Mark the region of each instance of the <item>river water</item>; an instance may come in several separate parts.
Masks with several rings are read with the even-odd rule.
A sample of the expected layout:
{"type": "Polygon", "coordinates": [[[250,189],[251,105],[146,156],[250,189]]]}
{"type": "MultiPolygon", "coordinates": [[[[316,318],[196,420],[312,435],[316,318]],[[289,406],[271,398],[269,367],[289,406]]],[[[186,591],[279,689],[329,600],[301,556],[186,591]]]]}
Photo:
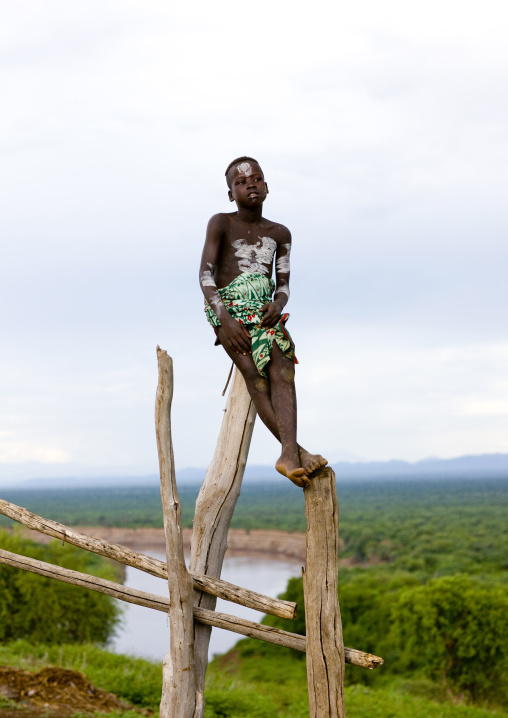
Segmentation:
{"type": "MultiPolygon", "coordinates": [[[[161,612],[132,604],[121,602],[123,616],[115,637],[109,646],[114,652],[161,661],[169,649],[169,631],[167,615],[161,612]]],[[[299,563],[270,559],[264,556],[233,556],[225,558],[221,578],[237,585],[274,597],[284,591],[289,578],[301,575],[301,567],[299,563]]],[[[126,567],[126,576],[124,584],[129,587],[164,596],[168,595],[167,581],[130,567],[126,567]]],[[[243,636],[221,629],[213,628],[210,642],[209,657],[228,651],[243,636]]],[[[250,620],[259,622],[263,614],[233,603],[217,599],[217,611],[228,613],[250,620]]],[[[165,561],[165,554],[151,551],[153,557],[165,561]]]]}

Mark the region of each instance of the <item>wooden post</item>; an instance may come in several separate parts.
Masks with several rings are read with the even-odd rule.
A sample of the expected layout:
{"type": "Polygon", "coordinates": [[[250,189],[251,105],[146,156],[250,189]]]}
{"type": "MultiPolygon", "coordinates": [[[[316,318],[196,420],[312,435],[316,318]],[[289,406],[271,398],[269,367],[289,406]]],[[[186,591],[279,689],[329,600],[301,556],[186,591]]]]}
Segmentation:
{"type": "Polygon", "coordinates": [[[155,406],[155,420],[160,472],[162,505],[166,540],[166,552],[169,592],[170,650],[163,661],[163,681],[160,714],[161,718],[194,718],[196,703],[196,686],[194,653],[193,583],[185,564],[181,523],[181,511],[176,484],[172,442],[170,413],[173,394],[173,371],[172,360],[165,351],[157,347],[158,369],[158,383],[155,406]]]}
{"type": "MultiPolygon", "coordinates": [[[[236,368],[230,391],[214,457],[208,469],[197,500],[192,534],[190,568],[194,573],[219,578],[221,573],[224,555],[227,547],[227,535],[232,515],[239,495],[253,430],[256,412],[241,373],[236,368]]],[[[195,651],[197,694],[197,702],[195,718],[204,718],[204,687],[205,675],[208,662],[208,650],[211,628],[197,623],[195,629],[195,651]]],[[[216,604],[216,598],[208,593],[196,592],[195,601],[196,606],[213,610],[216,604]]]]}
{"type": "Polygon", "coordinates": [[[303,574],[303,579],[306,619],[307,651],[307,670],[310,718],[345,718],[344,693],[344,651],[340,613],[337,590],[338,572],[338,505],[334,471],[328,467],[323,469],[309,482],[309,486],[304,489],[307,526],[306,538],[307,544],[306,567],[303,574]]]}

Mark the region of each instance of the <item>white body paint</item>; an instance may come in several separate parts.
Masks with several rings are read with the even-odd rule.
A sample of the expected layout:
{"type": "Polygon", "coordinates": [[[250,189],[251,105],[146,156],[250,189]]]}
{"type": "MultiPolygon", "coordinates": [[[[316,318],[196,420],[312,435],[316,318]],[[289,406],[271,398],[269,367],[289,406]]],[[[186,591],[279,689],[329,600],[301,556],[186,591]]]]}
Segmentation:
{"type": "Polygon", "coordinates": [[[220,298],[218,298],[215,296],[213,296],[210,301],[210,303],[213,308],[214,309],[216,314],[219,315],[219,311],[224,307],[223,303],[220,298]]]}
{"type": "Polygon", "coordinates": [[[203,287],[210,286],[215,286],[215,281],[211,271],[210,270],[206,270],[202,273],[201,280],[201,284],[203,287]]]}
{"type": "Polygon", "coordinates": [[[290,293],[289,287],[286,283],[286,285],[281,285],[277,290],[276,294],[282,293],[286,295],[289,299],[290,293]]]}
{"type": "Polygon", "coordinates": [[[276,271],[283,273],[289,273],[290,269],[290,256],[291,246],[289,243],[282,246],[287,250],[287,254],[283,256],[279,257],[276,263],[276,271]]]}
{"type": "Polygon", "coordinates": [[[201,276],[201,284],[203,287],[208,286],[215,286],[215,281],[213,276],[214,266],[211,262],[207,262],[207,267],[208,265],[209,270],[204,270],[201,276]]]}
{"type": "Polygon", "coordinates": [[[232,245],[235,249],[235,256],[239,257],[238,267],[243,272],[255,272],[267,275],[270,271],[270,267],[277,245],[275,241],[268,237],[259,237],[260,241],[255,245],[248,244],[245,239],[240,239],[233,242],[232,245]]]}
{"type": "Polygon", "coordinates": [[[247,162],[243,162],[237,166],[237,170],[239,174],[241,173],[245,174],[245,176],[249,177],[252,173],[252,169],[250,164],[247,162]]]}

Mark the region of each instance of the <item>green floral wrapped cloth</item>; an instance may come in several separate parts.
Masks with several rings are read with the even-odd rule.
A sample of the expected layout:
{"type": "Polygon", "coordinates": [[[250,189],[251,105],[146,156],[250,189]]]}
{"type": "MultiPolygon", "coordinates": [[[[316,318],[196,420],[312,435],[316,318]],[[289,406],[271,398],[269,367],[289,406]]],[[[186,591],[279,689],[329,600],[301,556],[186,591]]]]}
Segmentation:
{"type": "MultiPolygon", "coordinates": [[[[263,305],[272,301],[272,296],[275,286],[274,280],[259,273],[244,272],[237,277],[227,286],[218,290],[225,307],[234,319],[245,325],[252,338],[252,354],[255,365],[262,376],[266,376],[265,367],[269,362],[274,340],[286,357],[297,363],[294,343],[285,327],[289,314],[285,313],[274,327],[260,327],[259,324],[262,320],[264,315],[259,310],[263,305]]],[[[218,317],[205,299],[205,313],[208,320],[214,329],[217,337],[216,344],[220,344],[216,329],[220,324],[218,317]]]]}

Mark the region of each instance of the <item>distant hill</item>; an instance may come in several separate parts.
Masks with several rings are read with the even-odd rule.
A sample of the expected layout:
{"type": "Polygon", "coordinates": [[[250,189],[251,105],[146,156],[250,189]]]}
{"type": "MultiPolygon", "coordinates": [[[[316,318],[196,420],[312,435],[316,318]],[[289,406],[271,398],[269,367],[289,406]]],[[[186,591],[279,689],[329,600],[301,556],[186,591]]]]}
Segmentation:
{"type": "MultiPolygon", "coordinates": [[[[487,454],[445,459],[433,458],[411,463],[405,461],[395,460],[383,462],[336,462],[332,464],[338,479],[376,479],[460,477],[465,476],[508,476],[508,454],[487,454]]],[[[34,489],[55,488],[63,487],[67,488],[131,486],[158,486],[159,478],[157,474],[150,474],[143,476],[122,475],[97,477],[75,476],[53,478],[49,477],[13,480],[12,476],[4,479],[0,472],[0,488],[34,489]]],[[[245,481],[249,482],[273,480],[280,477],[272,466],[254,465],[246,467],[245,481]]],[[[177,481],[180,486],[201,484],[206,472],[206,468],[197,468],[189,467],[177,471],[177,481]]]]}
{"type": "Polygon", "coordinates": [[[451,459],[443,459],[431,458],[412,463],[398,460],[383,462],[342,462],[334,463],[333,467],[337,475],[356,477],[368,477],[372,478],[381,477],[388,478],[417,476],[422,477],[455,476],[468,475],[495,474],[508,476],[508,454],[486,454],[459,457],[451,459]]]}

